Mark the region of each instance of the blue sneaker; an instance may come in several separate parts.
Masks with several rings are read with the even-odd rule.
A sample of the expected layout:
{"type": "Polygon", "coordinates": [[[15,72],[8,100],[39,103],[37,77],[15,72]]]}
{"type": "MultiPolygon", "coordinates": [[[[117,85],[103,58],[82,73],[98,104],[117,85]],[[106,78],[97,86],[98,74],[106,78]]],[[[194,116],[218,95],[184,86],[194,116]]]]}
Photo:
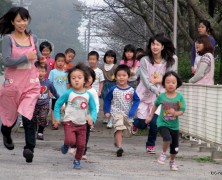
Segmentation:
{"type": "Polygon", "coordinates": [[[64,155],[65,154],[68,152],[69,147],[68,146],[64,144],[64,145],[61,146],[61,151],[64,155]]]}
{"type": "Polygon", "coordinates": [[[74,160],[73,164],[75,169],[81,169],[82,168],[80,164],[80,160],[74,160]]]}

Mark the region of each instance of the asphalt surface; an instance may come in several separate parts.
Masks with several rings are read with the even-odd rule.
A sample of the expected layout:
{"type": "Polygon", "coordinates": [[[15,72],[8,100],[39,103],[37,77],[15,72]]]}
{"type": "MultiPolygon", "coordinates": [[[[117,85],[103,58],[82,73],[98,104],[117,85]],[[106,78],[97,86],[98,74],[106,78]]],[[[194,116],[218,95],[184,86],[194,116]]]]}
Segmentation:
{"type": "Polygon", "coordinates": [[[87,160],[81,160],[82,169],[80,170],[73,169],[73,155],[69,154],[64,155],[60,151],[60,147],[63,143],[63,127],[60,126],[59,130],[51,130],[50,126],[47,127],[44,134],[44,141],[37,140],[33,162],[31,163],[26,163],[22,155],[24,143],[24,130],[17,125],[13,130],[12,137],[15,145],[15,149],[11,151],[7,150],[3,145],[2,134],[0,134],[0,180],[12,180],[16,179],[20,180],[41,179],[45,180],[66,179],[84,179],[97,180],[125,179],[130,180],[139,179],[162,179],[166,180],[177,179],[222,179],[222,165],[206,160],[211,156],[210,152],[199,152],[199,147],[191,147],[190,142],[187,140],[180,139],[180,150],[176,161],[179,168],[179,171],[170,171],[168,158],[165,165],[161,165],[157,163],[158,154],[161,152],[161,137],[157,137],[156,148],[157,154],[153,155],[148,154],[145,149],[146,136],[135,136],[124,138],[124,153],[122,157],[116,157],[116,149],[113,144],[113,132],[105,127],[101,122],[102,116],[100,111],[100,116],[95,128],[95,132],[92,132],[88,145],[87,160]],[[194,159],[203,160],[206,162],[201,163],[194,159]]]}

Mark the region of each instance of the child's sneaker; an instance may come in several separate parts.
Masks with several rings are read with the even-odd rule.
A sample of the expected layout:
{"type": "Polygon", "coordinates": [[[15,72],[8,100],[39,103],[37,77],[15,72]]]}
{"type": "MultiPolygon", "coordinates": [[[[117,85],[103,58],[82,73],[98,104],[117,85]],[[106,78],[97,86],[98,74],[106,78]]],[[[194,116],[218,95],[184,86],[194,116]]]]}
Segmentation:
{"type": "Polygon", "coordinates": [[[31,163],[33,159],[34,156],[33,151],[32,151],[29,149],[24,149],[23,154],[24,159],[25,158],[27,163],[31,163]]]}
{"type": "Polygon", "coordinates": [[[108,129],[112,129],[113,126],[112,119],[109,119],[107,126],[108,129]]]}
{"type": "Polygon", "coordinates": [[[82,168],[80,164],[80,161],[78,160],[74,160],[73,164],[75,169],[81,169],[82,168]]]}
{"type": "Polygon", "coordinates": [[[138,128],[137,127],[133,125],[132,130],[132,134],[134,135],[138,132],[138,128]]]}
{"type": "Polygon", "coordinates": [[[103,124],[107,124],[109,120],[108,118],[104,118],[102,122],[103,124]]]}
{"type": "Polygon", "coordinates": [[[121,157],[123,153],[124,152],[122,148],[119,148],[116,153],[117,157],[121,157]]]}
{"type": "Polygon", "coordinates": [[[175,161],[170,161],[169,165],[170,163],[170,169],[173,171],[177,171],[178,169],[177,165],[176,165],[175,161]]]}
{"type": "Polygon", "coordinates": [[[165,164],[166,157],[166,153],[164,153],[162,152],[159,157],[157,161],[159,162],[157,163],[164,164],[165,164]]]}
{"type": "Polygon", "coordinates": [[[93,124],[91,127],[90,125],[90,132],[95,132],[95,128],[93,124]]]}
{"type": "Polygon", "coordinates": [[[146,149],[149,154],[156,154],[155,149],[154,150],[155,146],[147,146],[147,148],[146,149]]]}
{"type": "Polygon", "coordinates": [[[85,155],[83,155],[82,158],[82,160],[87,160],[87,156],[85,155]]]}
{"type": "Polygon", "coordinates": [[[64,145],[61,146],[61,151],[64,155],[65,154],[68,152],[69,147],[68,146],[64,144],[64,145]]]}
{"type": "Polygon", "coordinates": [[[44,137],[42,133],[38,133],[37,135],[37,139],[40,140],[44,140],[44,137]]]}

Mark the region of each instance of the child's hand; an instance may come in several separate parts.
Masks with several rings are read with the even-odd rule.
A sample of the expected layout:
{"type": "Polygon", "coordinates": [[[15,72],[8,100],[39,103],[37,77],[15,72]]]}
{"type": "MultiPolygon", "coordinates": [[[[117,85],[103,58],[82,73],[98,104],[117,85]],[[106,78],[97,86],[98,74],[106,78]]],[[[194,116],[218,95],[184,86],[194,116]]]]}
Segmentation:
{"type": "Polygon", "coordinates": [[[168,110],[168,114],[170,114],[174,116],[175,116],[175,109],[171,108],[168,110]]]}
{"type": "Polygon", "coordinates": [[[65,105],[63,105],[60,110],[61,113],[64,113],[65,111],[65,105]]]}
{"type": "Polygon", "coordinates": [[[88,125],[93,126],[94,123],[91,117],[90,116],[89,114],[87,117],[87,119],[88,125]]]}
{"type": "Polygon", "coordinates": [[[108,118],[110,118],[110,113],[105,113],[105,117],[108,118]]]}
{"type": "Polygon", "coordinates": [[[37,56],[35,52],[31,52],[26,55],[28,60],[30,61],[37,60],[37,56]]]}
{"type": "Polygon", "coordinates": [[[148,116],[145,121],[146,124],[151,123],[149,122],[153,119],[152,118],[151,116],[148,116]]]}
{"type": "Polygon", "coordinates": [[[60,123],[60,121],[59,120],[55,120],[53,126],[55,127],[53,128],[58,128],[58,126],[60,123]]]}

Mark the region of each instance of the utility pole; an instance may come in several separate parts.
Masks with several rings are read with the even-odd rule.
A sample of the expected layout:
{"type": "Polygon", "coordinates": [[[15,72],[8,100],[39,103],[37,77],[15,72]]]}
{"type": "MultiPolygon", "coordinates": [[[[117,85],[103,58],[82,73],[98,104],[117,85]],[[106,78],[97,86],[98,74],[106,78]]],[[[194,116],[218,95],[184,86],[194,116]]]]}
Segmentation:
{"type": "Polygon", "coordinates": [[[87,55],[89,53],[90,45],[90,38],[91,24],[91,10],[89,10],[89,15],[88,28],[88,35],[87,48],[87,55]]]}

